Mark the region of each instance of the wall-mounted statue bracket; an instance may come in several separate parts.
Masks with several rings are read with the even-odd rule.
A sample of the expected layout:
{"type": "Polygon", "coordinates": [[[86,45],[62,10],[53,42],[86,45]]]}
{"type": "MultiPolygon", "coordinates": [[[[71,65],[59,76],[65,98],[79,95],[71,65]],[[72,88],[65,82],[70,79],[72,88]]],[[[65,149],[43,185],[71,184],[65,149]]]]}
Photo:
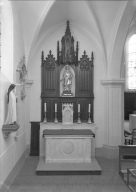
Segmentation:
{"type": "Polygon", "coordinates": [[[10,133],[15,132],[19,129],[20,126],[17,124],[11,124],[7,125],[3,125],[2,130],[4,137],[5,138],[7,138],[8,137],[10,133]]]}

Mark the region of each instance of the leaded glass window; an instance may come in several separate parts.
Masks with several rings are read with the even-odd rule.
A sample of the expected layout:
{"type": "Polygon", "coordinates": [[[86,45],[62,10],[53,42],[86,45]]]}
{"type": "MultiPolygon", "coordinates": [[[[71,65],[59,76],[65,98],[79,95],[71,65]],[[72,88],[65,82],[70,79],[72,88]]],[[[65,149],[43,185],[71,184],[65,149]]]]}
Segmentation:
{"type": "Polygon", "coordinates": [[[136,89],[136,34],[134,34],[130,39],[128,45],[128,89],[136,89]]]}

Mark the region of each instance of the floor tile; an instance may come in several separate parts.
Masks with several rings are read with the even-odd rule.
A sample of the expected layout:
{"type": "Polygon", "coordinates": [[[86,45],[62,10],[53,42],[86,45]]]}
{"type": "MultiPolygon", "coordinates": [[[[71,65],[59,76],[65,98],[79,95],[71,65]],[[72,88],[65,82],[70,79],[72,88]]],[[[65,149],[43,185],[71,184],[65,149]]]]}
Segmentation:
{"type": "Polygon", "coordinates": [[[14,180],[10,188],[10,192],[131,192],[131,190],[127,187],[125,183],[119,175],[118,172],[118,160],[111,160],[101,157],[97,158],[97,160],[102,169],[102,174],[100,175],[61,175],[55,176],[57,175],[51,176],[37,176],[35,172],[39,159],[38,157],[28,157],[25,161],[23,165],[18,174],[14,180]]]}

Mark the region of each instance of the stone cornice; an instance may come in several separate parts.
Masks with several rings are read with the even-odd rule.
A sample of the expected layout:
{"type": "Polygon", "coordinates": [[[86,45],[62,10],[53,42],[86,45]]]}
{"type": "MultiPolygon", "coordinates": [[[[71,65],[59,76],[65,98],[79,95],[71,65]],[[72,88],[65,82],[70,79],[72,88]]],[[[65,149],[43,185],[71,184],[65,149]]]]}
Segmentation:
{"type": "Polygon", "coordinates": [[[104,85],[124,85],[125,79],[123,78],[119,78],[121,79],[109,79],[101,80],[101,84],[104,85]]]}

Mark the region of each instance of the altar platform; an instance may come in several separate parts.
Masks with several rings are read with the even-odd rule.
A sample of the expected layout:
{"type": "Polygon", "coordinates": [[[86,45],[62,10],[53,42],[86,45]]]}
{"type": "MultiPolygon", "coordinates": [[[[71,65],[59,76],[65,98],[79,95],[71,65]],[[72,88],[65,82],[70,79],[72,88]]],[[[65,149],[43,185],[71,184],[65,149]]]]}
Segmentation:
{"type": "Polygon", "coordinates": [[[39,163],[36,170],[36,175],[101,175],[101,172],[102,170],[100,166],[96,160],[95,157],[92,157],[92,159],[91,163],[45,163],[45,161],[43,157],[41,157],[39,161],[39,163]]]}

